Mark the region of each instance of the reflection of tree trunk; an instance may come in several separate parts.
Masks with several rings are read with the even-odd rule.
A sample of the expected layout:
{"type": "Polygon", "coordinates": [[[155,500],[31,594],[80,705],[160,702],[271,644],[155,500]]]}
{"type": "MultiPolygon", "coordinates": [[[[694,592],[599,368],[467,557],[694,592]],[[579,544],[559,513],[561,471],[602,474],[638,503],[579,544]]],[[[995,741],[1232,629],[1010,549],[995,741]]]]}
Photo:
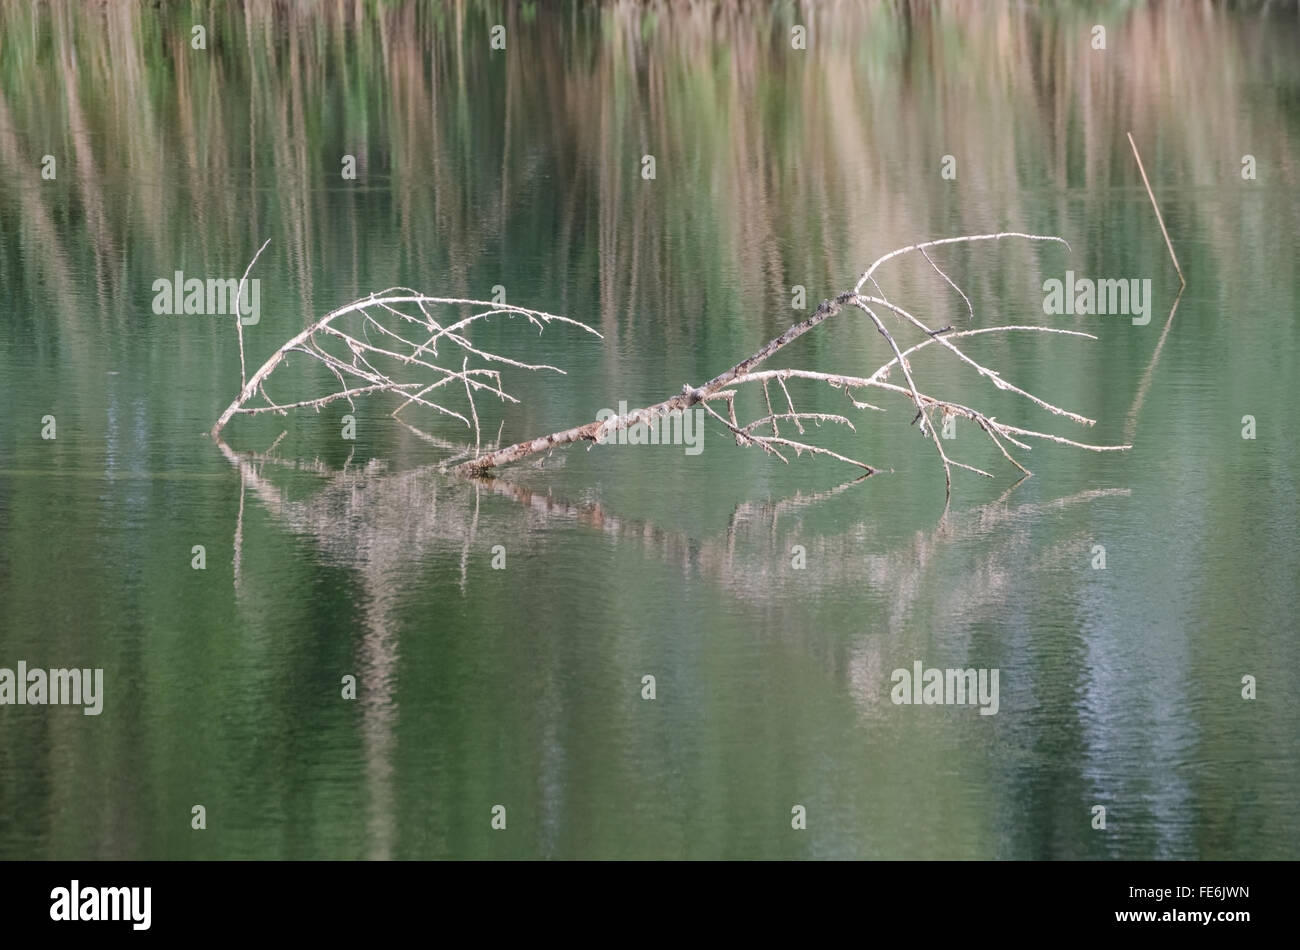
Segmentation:
{"type": "Polygon", "coordinates": [[[394,738],[398,712],[395,699],[398,641],[390,620],[395,588],[383,572],[368,568],[362,573],[367,596],[365,632],[362,637],[358,681],[358,698],[362,705],[363,725],[362,729],[366,763],[366,780],[370,805],[368,821],[369,858],[379,860],[391,859],[395,824],[394,796],[392,787],[394,738]]]}
{"type": "MultiPolygon", "coordinates": [[[[398,714],[395,698],[398,642],[391,616],[400,589],[395,580],[406,565],[405,557],[395,548],[388,554],[359,536],[353,540],[358,550],[381,551],[379,558],[360,557],[356,563],[364,593],[364,625],[355,672],[362,720],[361,735],[364,751],[369,812],[367,824],[368,858],[379,860],[391,859],[395,828],[395,803],[392,783],[395,736],[398,714]]],[[[237,597],[243,589],[242,548],[245,487],[252,487],[273,515],[289,515],[289,522],[294,524],[294,504],[285,502],[282,494],[261,473],[257,464],[236,457],[226,449],[227,457],[240,467],[241,493],[234,548],[234,573],[237,597]]]]}
{"type": "MultiPolygon", "coordinates": [[[[771,503],[737,504],[724,532],[704,538],[614,514],[599,503],[572,503],[498,479],[481,481],[447,480],[433,467],[398,473],[352,468],[332,473],[318,463],[299,463],[263,456],[237,455],[221,442],[221,449],[278,524],[314,541],[324,560],[347,565],[359,574],[366,602],[357,668],[368,807],[368,857],[393,858],[396,834],[395,754],[398,713],[396,702],[400,628],[393,615],[411,566],[434,555],[463,572],[480,536],[507,539],[512,558],[524,556],[550,526],[574,521],[642,552],[646,559],[704,579],[740,602],[768,608],[789,604],[791,587],[785,571],[790,543],[803,543],[820,568],[799,578],[800,597],[864,587],[886,596],[883,629],[901,631],[927,597],[935,600],[940,611],[953,615],[1000,610],[1013,586],[1029,571],[1057,569],[1065,559],[1083,556],[1091,539],[1075,537],[1047,547],[1031,546],[1032,528],[1061,508],[1130,493],[1126,488],[1086,491],[1048,502],[1009,504],[1015,485],[992,503],[946,515],[934,529],[918,532],[904,545],[874,545],[875,525],[865,518],[832,535],[804,536],[800,513],[852,490],[856,482],[771,503]],[[290,500],[268,477],[276,469],[322,476],[322,488],[302,500],[290,500]],[[981,541],[977,564],[955,576],[946,572],[945,550],[981,541]],[[493,504],[494,495],[515,504],[493,504]]],[[[555,850],[559,838],[571,756],[563,741],[563,706],[544,701],[537,712],[542,745],[538,785],[542,848],[555,850]]],[[[870,635],[854,642],[840,674],[860,716],[874,719],[880,714],[890,638],[870,635]]],[[[546,663],[538,674],[551,679],[556,671],[546,663]]]]}
{"type": "MultiPolygon", "coordinates": [[[[47,208],[40,192],[25,182],[17,186],[22,213],[34,249],[33,259],[48,274],[50,291],[57,295],[60,313],[75,314],[81,309],[71,293],[76,284],[53,217],[47,208]]],[[[7,101],[0,92],[0,155],[6,176],[17,176],[16,169],[25,168],[27,163],[7,101]]],[[[92,333],[79,321],[73,321],[66,324],[66,335],[60,337],[76,348],[77,365],[94,365],[88,356],[92,348],[92,333]]]]}
{"type": "MultiPolygon", "coordinates": [[[[519,537],[526,546],[533,528],[557,521],[575,521],[640,548],[649,558],[700,574],[746,601],[769,602],[779,595],[770,584],[785,562],[790,534],[778,530],[783,517],[824,502],[852,488],[861,478],[826,491],[796,494],[773,503],[741,503],[734,509],[725,533],[708,539],[611,513],[599,502],[576,504],[502,480],[446,481],[433,466],[395,474],[354,469],[332,474],[315,462],[307,465],[236,453],[220,442],[221,451],[235,464],[272,514],[291,531],[313,537],[326,556],[362,571],[378,583],[433,552],[464,560],[475,536],[519,537]],[[327,478],[323,488],[305,501],[288,501],[261,471],[267,466],[314,472],[327,478]],[[525,510],[521,513],[480,505],[480,491],[511,499],[525,510]]],[[[1093,489],[1050,501],[1009,505],[1015,485],[993,502],[946,515],[933,530],[917,532],[910,544],[890,550],[872,550],[873,521],[865,518],[836,534],[803,540],[822,567],[803,582],[819,588],[861,583],[864,577],[874,588],[894,592],[893,616],[896,621],[933,585],[953,590],[952,580],[934,576],[937,553],[954,544],[989,537],[995,529],[1040,517],[1059,508],[1129,493],[1128,489],[1093,489]]],[[[980,582],[961,590],[974,603],[997,602],[1008,578],[997,560],[1004,553],[993,547],[981,559],[980,582]]],[[[1022,543],[1019,534],[1010,543],[1022,543]]]]}
{"type": "Polygon", "coordinates": [[[91,141],[91,132],[82,109],[77,87],[79,76],[70,40],[71,32],[64,22],[58,32],[59,58],[68,114],[69,131],[73,140],[79,183],[86,212],[87,230],[91,237],[95,260],[95,271],[101,317],[105,316],[108,284],[112,283],[111,292],[116,298],[119,282],[117,269],[118,253],[109,228],[91,141]]]}

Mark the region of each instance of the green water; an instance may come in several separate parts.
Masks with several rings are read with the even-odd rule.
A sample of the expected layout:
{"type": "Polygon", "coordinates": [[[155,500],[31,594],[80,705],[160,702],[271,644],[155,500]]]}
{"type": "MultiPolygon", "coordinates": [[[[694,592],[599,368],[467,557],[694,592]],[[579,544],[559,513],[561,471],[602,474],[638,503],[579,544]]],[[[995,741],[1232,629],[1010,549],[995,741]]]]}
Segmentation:
{"type": "MultiPolygon", "coordinates": [[[[0,5],[0,666],[104,668],[103,714],[58,706],[0,706],[0,858],[718,857],[1296,858],[1298,801],[1296,438],[1300,86],[1295,9],[991,4],[733,8],[359,4],[308,6],[0,5]],[[919,384],[1013,424],[1132,451],[1102,455],[1037,441],[1025,480],[964,420],[947,451],[996,477],[957,470],[946,516],[942,465],[902,400],[860,413],[829,387],[790,384],[805,411],[852,412],[857,433],[810,429],[810,438],[887,470],[864,481],[835,460],[767,457],[710,422],[700,455],[676,446],[567,448],[474,484],[437,473],[447,453],[393,422],[391,400],[357,401],[355,441],[341,438],[345,406],[232,421],[222,450],[204,434],[239,389],[239,346],[229,317],[155,315],[153,281],[175,273],[238,278],[260,244],[261,322],[244,330],[250,369],[328,309],[390,285],[531,305],[588,322],[604,337],[493,322],[474,341],[568,374],[508,377],[521,405],[484,408],[483,429],[510,442],[588,421],[603,407],[645,405],[712,378],[852,283],[873,258],[914,240],[1001,230],[1062,235],[1072,247],[1007,241],[936,251],[975,313],[916,255],[884,266],[880,286],[937,327],[1033,323],[1094,333],[1096,341],[1032,333],[971,339],[967,352],[1021,387],[1098,422],[1085,430],[994,387],[935,346],[911,360],[919,384]],[[1000,670],[999,711],[891,703],[891,671],[925,666],[1000,670]],[[1044,280],[1082,276],[1152,280],[1151,319],[1043,314],[1044,280]],[[1180,286],[1125,136],[1133,130],[1189,285],[1170,316],[1180,286]],[[809,49],[789,48],[793,24],[809,26],[809,49]],[[207,24],[207,50],[190,48],[193,23],[207,24]],[[807,287],[808,311],[791,309],[791,286],[807,287]],[[1108,49],[1090,48],[1094,23],[1107,26],[1108,49]],[[506,26],[506,50],[491,50],[492,25],[506,26]]],[[[775,356],[772,366],[867,375],[892,354],[865,317],[846,311],[775,356]]],[[[271,389],[283,401],[323,394],[330,380],[289,367],[271,389]]],[[[473,439],[463,426],[414,411],[403,417],[447,440],[473,439]]]]}

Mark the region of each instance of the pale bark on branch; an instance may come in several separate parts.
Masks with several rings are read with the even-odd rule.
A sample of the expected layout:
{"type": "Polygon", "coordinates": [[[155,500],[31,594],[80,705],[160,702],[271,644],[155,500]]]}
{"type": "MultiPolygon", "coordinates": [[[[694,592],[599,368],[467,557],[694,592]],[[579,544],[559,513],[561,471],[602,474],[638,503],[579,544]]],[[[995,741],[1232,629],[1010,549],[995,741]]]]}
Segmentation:
{"type": "Polygon", "coordinates": [[[943,246],[1009,239],[1067,244],[1057,236],[1006,232],[939,239],[898,248],[880,257],[863,272],[853,288],[821,302],[815,312],[722,373],[698,386],[686,385],[665,400],[609,419],[591,421],[503,447],[498,442],[483,446],[477,398],[488,394],[506,402],[518,402],[503,388],[501,366],[520,370],[564,372],[554,366],[514,359],[479,348],[468,337],[475,324],[495,316],[523,317],[540,330],[553,323],[570,325],[599,336],[593,328],[570,318],[500,303],[428,296],[400,287],[364,298],[326,315],[281,346],[248,380],[211,430],[215,439],[233,416],[321,407],[333,401],[386,392],[403,400],[393,414],[414,403],[455,418],[475,435],[473,445],[444,467],[457,476],[482,476],[497,468],[568,444],[606,442],[616,431],[700,406],[742,445],[754,445],[788,463],[788,453],[822,456],[875,473],[878,467],[810,442],[804,423],[817,427],[828,421],[858,431],[846,415],[800,410],[786,383],[791,380],[819,381],[844,391],[853,409],[883,411],[881,407],[858,399],[856,393],[873,390],[906,399],[943,465],[947,495],[951,493],[951,469],[957,467],[991,478],[992,474],[949,457],[937,432],[943,421],[962,417],[976,424],[1009,463],[1026,475],[1029,471],[1006,447],[1028,451],[1030,438],[1097,452],[1124,451],[1130,445],[1094,445],[1000,421],[978,409],[931,395],[917,382],[908,357],[935,343],[1000,390],[1012,393],[1044,412],[1090,428],[1095,420],[1056,405],[1005,380],[1000,373],[968,356],[958,341],[990,333],[1044,333],[1097,339],[1079,331],[1018,324],[972,328],[934,327],[887,298],[876,276],[883,264],[915,251],[961,297],[970,318],[975,312],[969,297],[929,252],[943,246]],[[759,369],[761,364],[847,307],[864,315],[888,345],[893,357],[867,376],[796,369],[759,369]],[[338,389],[323,396],[279,405],[266,396],[265,381],[293,353],[301,353],[325,365],[338,381],[338,389]],[[758,383],[766,413],[746,423],[737,420],[737,390],[758,383]],[[462,386],[467,406],[462,412],[434,400],[433,394],[454,382],[462,386]],[[478,311],[445,326],[433,317],[433,309],[446,306],[469,307],[478,311]],[[901,346],[886,318],[924,338],[901,346]],[[459,351],[459,367],[438,363],[440,342],[459,351]],[[784,410],[774,409],[769,383],[777,383],[785,400],[784,410]],[[788,422],[801,438],[781,436],[779,422],[788,422]],[[906,386],[887,381],[895,366],[901,371],[906,386]],[[382,346],[370,340],[371,329],[382,337],[382,346]],[[869,280],[877,293],[861,293],[869,280]],[[416,338],[406,335],[413,325],[421,331],[416,338]],[[726,416],[712,404],[725,402],[726,416]]]}
{"type": "MultiPolygon", "coordinates": [[[[239,394],[218,419],[210,433],[214,440],[236,414],[284,413],[295,408],[319,408],[343,398],[353,405],[352,396],[386,393],[403,398],[394,415],[413,402],[457,419],[477,432],[476,392],[497,397],[504,402],[519,402],[503,388],[501,373],[493,364],[535,371],[565,372],[556,366],[523,362],[475,347],[463,333],[474,324],[495,316],[522,317],[541,332],[550,324],[572,325],[599,337],[600,333],[580,322],[563,316],[497,302],[423,295],[408,288],[390,288],[332,311],[284,343],[242,386],[239,394]],[[266,394],[265,383],[290,354],[302,354],[327,368],[338,381],[338,389],[320,397],[281,405],[266,394]],[[462,383],[468,400],[468,415],[425,397],[453,381],[462,383]],[[443,306],[467,307],[479,311],[445,327],[432,316],[429,308],[443,306]],[[463,353],[459,370],[432,362],[439,357],[438,342],[444,340],[463,353]],[[429,335],[420,342],[402,334],[397,328],[414,325],[429,335]],[[433,382],[405,379],[401,376],[421,369],[436,376],[433,382]],[[368,337],[372,328],[386,340],[379,346],[368,337]],[[485,365],[470,367],[471,357],[485,365]],[[349,384],[349,378],[365,385],[349,384]]],[[[241,374],[244,363],[241,330],[241,374]]]]}
{"type": "MultiPolygon", "coordinates": [[[[810,317],[786,330],[752,355],[700,386],[684,385],[681,392],[661,402],[611,419],[588,423],[515,444],[463,461],[451,470],[463,475],[482,475],[494,468],[577,441],[602,442],[615,430],[651,421],[669,413],[683,411],[699,404],[736,436],[737,443],[756,445],[786,461],[779,447],[829,456],[874,473],[878,468],[814,445],[779,437],[778,419],[800,420],[810,415],[797,411],[784,382],[793,378],[818,380],[848,391],[874,388],[908,397],[916,412],[913,422],[922,420],[923,429],[934,445],[945,470],[947,493],[951,493],[951,467],[963,468],[991,478],[989,473],[949,458],[938,436],[932,413],[966,418],[976,423],[1005,458],[1022,473],[1030,472],[1006,450],[1004,441],[1027,451],[1031,447],[1017,436],[1041,439],[1095,451],[1123,451],[1130,445],[1088,445],[1045,432],[1008,425],[969,407],[924,393],[913,378],[907,356],[926,346],[937,342],[1001,390],[1013,392],[1046,411],[1087,427],[1095,421],[1053,404],[1006,381],[1000,374],[968,357],[954,340],[991,332],[1043,332],[1097,339],[1089,334],[1047,327],[1017,325],[976,328],[953,332],[951,327],[933,329],[883,296],[861,295],[861,287],[869,280],[878,288],[875,276],[882,263],[911,252],[919,252],[974,313],[969,298],[929,254],[933,247],[1010,238],[1067,243],[1059,237],[1010,232],[940,239],[899,248],[879,258],[862,274],[854,288],[823,302],[810,317]],[[847,305],[864,312],[889,345],[894,357],[867,377],[789,369],[756,371],[758,366],[803,335],[840,312],[847,305]],[[707,404],[723,397],[724,391],[752,382],[762,383],[767,415],[743,426],[724,417],[707,404]],[[903,350],[875,308],[892,312],[927,337],[903,350]],[[781,384],[790,410],[784,414],[773,411],[767,383],[774,380],[781,384]],[[906,388],[886,382],[891,367],[900,366],[907,384],[906,388]],[[770,423],[772,436],[760,435],[754,429],[770,423]]],[[[849,394],[854,408],[879,409],[849,394]]],[[[727,400],[734,416],[734,397],[728,391],[727,400]]]]}

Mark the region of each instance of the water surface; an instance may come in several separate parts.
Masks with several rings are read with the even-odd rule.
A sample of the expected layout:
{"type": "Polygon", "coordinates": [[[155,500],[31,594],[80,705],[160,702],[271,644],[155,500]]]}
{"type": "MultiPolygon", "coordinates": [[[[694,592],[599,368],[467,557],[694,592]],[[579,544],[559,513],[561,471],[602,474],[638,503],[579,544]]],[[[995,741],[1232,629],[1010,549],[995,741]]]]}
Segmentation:
{"type": "MultiPolygon", "coordinates": [[[[343,6],[66,4],[0,7],[0,666],[104,667],[105,711],[6,705],[0,713],[0,856],[8,858],[779,858],[1295,858],[1300,719],[1289,686],[1300,659],[1293,599],[1300,566],[1291,398],[1297,369],[1297,21],[1293,10],[1139,5],[1106,14],[1109,50],[1090,48],[1093,13],[1010,4],[774,6],[736,12],[634,7],[359,4],[343,6]],[[1029,334],[971,340],[969,351],[1018,385],[1099,422],[1083,431],[989,385],[934,346],[912,364],[933,390],[1010,422],[1132,451],[1105,455],[1037,443],[1025,481],[965,422],[948,448],[995,479],[958,471],[946,516],[942,468],[902,402],[855,416],[857,434],[814,430],[817,440],[889,471],[864,481],[830,459],[774,460],[711,425],[699,456],[676,447],[570,448],[474,484],[437,473],[446,452],[392,422],[392,401],[357,402],[355,441],[341,439],[342,407],[232,422],[224,451],[204,434],[239,388],[238,340],[228,318],[154,315],[152,282],[175,273],[238,277],[261,243],[262,320],[245,331],[251,366],[328,309],[389,285],[484,299],[502,284],[510,300],[587,321],[605,338],[494,322],[475,341],[568,373],[511,379],[522,405],[485,409],[484,430],[517,440],[593,419],[599,408],[647,404],[714,376],[808,313],[790,307],[795,284],[815,308],[890,248],[927,238],[1003,230],[1063,235],[1071,247],[1010,242],[950,249],[935,256],[968,294],[975,314],[920,258],[883,270],[882,288],[937,324],[1037,323],[1093,333],[1097,341],[1029,334]],[[892,704],[890,672],[915,663],[1000,670],[1000,710],[892,704]],[[1153,318],[1044,315],[1042,283],[1068,270],[1093,278],[1150,278],[1153,318]],[[1125,137],[1134,131],[1189,283],[1171,316],[1179,285],[1125,137]],[[488,30],[504,16],[508,49],[492,52],[488,30]],[[793,24],[809,25],[810,50],[788,48],[793,24]],[[190,49],[192,23],[208,22],[208,49],[190,49]],[[791,830],[792,806],[806,806],[808,830],[791,830]],[[356,701],[340,698],[343,675],[359,679],[356,701]],[[357,156],[358,179],[341,178],[342,155],[357,156]],[[1258,678],[1258,699],[1242,700],[1242,676],[1258,678]],[[193,805],[207,808],[207,830],[191,830],[193,805]],[[1242,180],[1242,155],[1255,156],[1259,178],[1242,180]]],[[[890,356],[871,324],[846,312],[781,353],[777,365],[866,375],[890,356]]],[[[804,408],[845,412],[843,392],[804,385],[804,408]]],[[[468,433],[417,411],[408,418],[449,441],[468,433]]],[[[275,384],[286,394],[323,381],[291,372],[275,384]]]]}

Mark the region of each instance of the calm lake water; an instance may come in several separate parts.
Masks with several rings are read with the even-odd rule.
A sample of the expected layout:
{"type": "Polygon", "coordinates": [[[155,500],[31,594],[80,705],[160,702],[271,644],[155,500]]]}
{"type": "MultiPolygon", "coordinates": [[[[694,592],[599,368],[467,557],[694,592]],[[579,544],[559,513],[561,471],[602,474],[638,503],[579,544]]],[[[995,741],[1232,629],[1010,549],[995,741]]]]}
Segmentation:
{"type": "MultiPolygon", "coordinates": [[[[1091,48],[1096,15],[1072,6],[833,4],[811,15],[767,4],[753,11],[477,5],[55,4],[0,5],[0,666],[104,668],[103,714],[62,706],[0,706],[0,858],[1294,858],[1300,854],[1297,442],[1292,405],[1300,350],[1300,65],[1294,8],[1245,13],[1200,5],[1124,6],[1106,14],[1107,49],[1091,48]],[[887,470],[863,481],[834,459],[768,457],[711,422],[699,455],[677,446],[569,447],[473,483],[438,474],[448,453],[392,420],[392,399],[357,400],[354,441],[342,437],[345,407],[234,419],[218,447],[205,433],[239,389],[239,348],[231,318],[153,313],[156,279],[240,276],[259,246],[260,322],[244,331],[250,369],[327,310],[390,285],[522,304],[588,321],[604,338],[496,320],[474,342],[568,374],[506,374],[520,406],[484,407],[483,429],[510,442],[592,420],[600,408],[651,403],[713,377],[845,288],[881,253],[916,240],[1002,230],[1062,235],[1071,246],[1005,241],[935,251],[975,312],[915,254],[882,268],[881,288],[934,325],[1038,324],[1093,333],[1097,340],[1027,333],[970,339],[967,351],[1017,385],[1098,422],[1084,429],[997,389],[936,345],[911,360],[919,385],[1012,423],[1131,452],[1099,454],[1037,441],[1025,480],[964,420],[946,449],[995,478],[958,470],[946,516],[942,466],[900,399],[860,413],[822,384],[790,385],[805,411],[852,412],[857,433],[810,428],[810,438],[887,470]],[[891,672],[923,666],[999,670],[999,710],[892,703],[891,672]],[[1150,279],[1151,318],[1044,314],[1045,279],[1150,279]],[[1180,285],[1124,134],[1134,132],[1188,284],[1171,316],[1180,285]],[[791,49],[792,26],[807,26],[808,50],[791,49]]],[[[846,310],[775,357],[771,366],[866,375],[892,355],[869,321],[846,310]]],[[[330,381],[289,366],[271,388],[282,403],[326,393],[330,381]]],[[[402,418],[450,442],[473,434],[416,407],[402,418]]]]}

